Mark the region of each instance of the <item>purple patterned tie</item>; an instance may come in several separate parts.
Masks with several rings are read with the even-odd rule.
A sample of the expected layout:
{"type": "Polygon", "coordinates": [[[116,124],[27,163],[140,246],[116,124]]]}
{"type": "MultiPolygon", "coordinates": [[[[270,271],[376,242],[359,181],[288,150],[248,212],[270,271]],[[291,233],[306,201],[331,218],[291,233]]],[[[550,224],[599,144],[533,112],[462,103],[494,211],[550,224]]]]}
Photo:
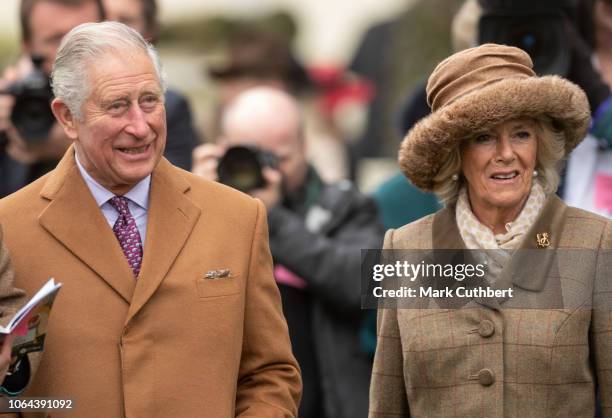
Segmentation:
{"type": "Polygon", "coordinates": [[[119,215],[113,227],[114,232],[126,257],[135,277],[137,277],[140,271],[143,253],[142,242],[135,220],[128,208],[128,199],[122,196],[115,196],[108,201],[117,211],[119,215]]]}

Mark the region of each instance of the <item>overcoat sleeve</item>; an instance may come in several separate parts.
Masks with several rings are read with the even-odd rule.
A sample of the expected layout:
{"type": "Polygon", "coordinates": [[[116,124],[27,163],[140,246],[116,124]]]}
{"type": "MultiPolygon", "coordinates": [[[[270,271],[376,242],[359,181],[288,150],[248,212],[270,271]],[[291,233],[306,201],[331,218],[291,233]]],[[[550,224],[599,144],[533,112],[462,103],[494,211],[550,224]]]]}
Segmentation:
{"type": "Polygon", "coordinates": [[[261,202],[257,200],[257,215],[252,244],[247,282],[242,355],[236,399],[236,415],[240,417],[254,417],[283,418],[296,417],[301,393],[301,379],[298,365],[292,354],[287,325],[282,312],[280,295],[272,274],[272,262],[268,242],[268,232],[265,208],[261,202]]]}

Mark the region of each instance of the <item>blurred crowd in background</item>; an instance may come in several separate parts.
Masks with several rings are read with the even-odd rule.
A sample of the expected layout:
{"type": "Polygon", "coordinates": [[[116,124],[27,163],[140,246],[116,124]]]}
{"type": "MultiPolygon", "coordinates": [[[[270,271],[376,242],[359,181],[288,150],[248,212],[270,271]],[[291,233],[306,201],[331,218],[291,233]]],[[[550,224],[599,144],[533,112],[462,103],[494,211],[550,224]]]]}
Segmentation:
{"type": "Polygon", "coordinates": [[[571,205],[612,216],[612,118],[609,109],[612,80],[612,0],[499,1],[489,0],[426,0],[406,2],[405,10],[388,20],[373,23],[357,43],[351,59],[309,63],[296,53],[295,42],[300,32],[297,18],[282,10],[252,18],[205,17],[160,25],[158,4],[151,0],[25,0],[21,1],[21,42],[1,59],[7,65],[0,86],[4,94],[0,97],[0,193],[3,197],[50,171],[69,145],[45,109],[50,98],[46,81],[55,51],[66,31],[83,22],[111,19],[133,26],[160,49],[172,88],[166,94],[168,126],[167,158],[174,164],[211,180],[221,181],[262,199],[269,210],[270,244],[294,350],[305,380],[300,417],[365,417],[372,357],[375,346],[375,312],[361,310],[360,249],[381,247],[384,229],[396,228],[437,210],[441,206],[434,196],[420,192],[400,174],[395,160],[400,142],[408,130],[431,110],[426,101],[425,82],[435,65],[451,53],[486,42],[503,43],[521,47],[531,54],[537,74],[556,74],[570,79],[587,92],[595,120],[592,132],[568,160],[560,195],[571,205]]]}

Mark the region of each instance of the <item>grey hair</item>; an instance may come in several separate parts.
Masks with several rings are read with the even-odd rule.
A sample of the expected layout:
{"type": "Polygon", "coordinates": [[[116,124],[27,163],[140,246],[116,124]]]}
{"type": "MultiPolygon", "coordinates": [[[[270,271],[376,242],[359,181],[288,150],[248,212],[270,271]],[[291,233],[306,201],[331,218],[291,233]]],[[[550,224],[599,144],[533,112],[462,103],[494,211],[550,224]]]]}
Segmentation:
{"type": "MultiPolygon", "coordinates": [[[[556,192],[560,181],[559,173],[561,164],[565,156],[565,137],[563,131],[556,130],[550,119],[544,117],[535,119],[538,144],[535,168],[538,172],[537,180],[543,188],[546,195],[556,192]]],[[[433,191],[446,207],[456,204],[461,187],[465,184],[465,179],[461,173],[461,155],[460,146],[456,146],[451,152],[435,177],[433,191]],[[460,175],[455,181],[452,174],[460,175]]]]}
{"type": "Polygon", "coordinates": [[[86,66],[109,52],[138,51],[146,53],[153,63],[161,89],[165,92],[166,86],[165,75],[163,71],[159,57],[154,47],[149,43],[135,30],[119,22],[103,22],[99,23],[84,23],[72,29],[63,39],[58,50],[51,75],[51,83],[55,97],[63,100],[75,118],[82,119],[81,107],[90,93],[90,81],[87,76],[86,66]]]}

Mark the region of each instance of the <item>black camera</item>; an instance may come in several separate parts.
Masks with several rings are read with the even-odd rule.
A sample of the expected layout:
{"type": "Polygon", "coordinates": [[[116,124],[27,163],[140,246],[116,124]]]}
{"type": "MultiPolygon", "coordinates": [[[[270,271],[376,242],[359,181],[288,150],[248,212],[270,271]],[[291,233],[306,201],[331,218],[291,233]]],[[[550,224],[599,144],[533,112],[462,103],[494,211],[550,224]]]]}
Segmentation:
{"type": "Polygon", "coordinates": [[[568,73],[570,62],[570,48],[566,28],[566,15],[575,8],[575,0],[478,0],[483,12],[479,24],[479,43],[494,43],[514,46],[522,49],[530,55],[533,61],[535,72],[539,75],[554,74],[564,76],[568,73]]]}
{"type": "Polygon", "coordinates": [[[278,168],[278,160],[276,156],[269,152],[252,145],[238,146],[230,147],[219,161],[218,168],[218,176],[220,182],[244,192],[249,192],[255,189],[265,187],[266,182],[262,172],[264,167],[278,168]]]}
{"type": "Polygon", "coordinates": [[[11,115],[11,121],[25,142],[32,144],[41,142],[47,138],[55,120],[50,104],[53,98],[53,94],[48,75],[43,71],[42,66],[44,59],[39,56],[33,56],[32,61],[34,65],[33,71],[23,79],[9,86],[2,94],[9,94],[15,97],[15,102],[11,115]]]}

